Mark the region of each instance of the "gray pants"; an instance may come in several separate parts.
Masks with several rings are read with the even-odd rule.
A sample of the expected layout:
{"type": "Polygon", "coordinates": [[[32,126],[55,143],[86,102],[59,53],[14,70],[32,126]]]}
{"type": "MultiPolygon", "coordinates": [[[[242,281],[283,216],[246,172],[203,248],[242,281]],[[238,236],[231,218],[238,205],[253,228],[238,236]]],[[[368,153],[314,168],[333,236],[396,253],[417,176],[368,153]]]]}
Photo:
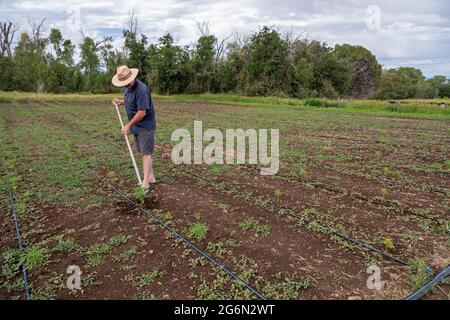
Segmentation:
{"type": "Polygon", "coordinates": [[[143,130],[134,135],[137,151],[142,155],[152,155],[154,151],[155,137],[155,130],[143,130]]]}

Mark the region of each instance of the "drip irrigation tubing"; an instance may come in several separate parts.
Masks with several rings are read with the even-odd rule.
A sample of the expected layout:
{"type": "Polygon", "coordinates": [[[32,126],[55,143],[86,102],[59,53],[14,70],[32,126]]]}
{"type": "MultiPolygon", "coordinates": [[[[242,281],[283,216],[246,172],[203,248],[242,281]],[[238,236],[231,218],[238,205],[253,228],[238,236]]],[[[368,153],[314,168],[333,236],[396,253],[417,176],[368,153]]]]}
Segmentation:
{"type": "MultiPolygon", "coordinates": [[[[322,183],[313,181],[304,181],[301,179],[284,175],[278,174],[276,176],[286,180],[288,180],[299,183],[306,183],[310,184],[316,188],[320,188],[334,193],[341,194],[345,196],[349,196],[359,200],[361,200],[386,207],[396,206],[397,204],[386,200],[376,199],[370,198],[366,196],[356,193],[348,191],[344,189],[340,189],[328,186],[322,183]]],[[[397,211],[402,213],[438,222],[441,220],[445,220],[445,218],[439,216],[437,217],[431,217],[424,214],[417,213],[407,208],[395,208],[397,211]]],[[[262,168],[257,168],[251,171],[260,171],[262,168]]],[[[159,145],[159,147],[170,149],[163,145],[159,145]]]]}
{"type": "MultiPolygon", "coordinates": [[[[376,199],[371,199],[365,196],[357,194],[344,190],[337,189],[332,187],[328,187],[325,185],[319,182],[310,181],[306,181],[312,185],[317,188],[321,188],[328,191],[336,193],[353,197],[353,198],[369,202],[387,207],[391,205],[395,206],[397,204],[383,201],[376,199]]],[[[395,208],[402,213],[430,220],[437,222],[440,220],[445,220],[445,218],[439,217],[430,217],[426,215],[414,212],[407,208],[395,208]]],[[[277,174],[277,176],[284,179],[293,181],[303,183],[304,181],[291,177],[283,175],[277,174]]],[[[79,118],[79,116],[71,112],[67,112],[75,118],[79,118]]],[[[164,145],[157,145],[162,148],[171,149],[164,145]]],[[[119,143],[115,141],[111,142],[119,147],[119,143]]],[[[258,167],[255,171],[260,170],[258,167]]],[[[65,122],[69,120],[64,119],[65,122]]],[[[85,132],[87,130],[81,130],[85,132]]]]}
{"type": "MultiPolygon", "coordinates": [[[[397,263],[404,265],[409,265],[409,263],[401,259],[395,257],[376,248],[372,246],[367,244],[360,240],[354,239],[344,235],[338,231],[327,226],[323,226],[313,221],[308,220],[296,214],[291,210],[274,206],[278,211],[287,212],[288,215],[302,221],[307,224],[311,224],[313,223],[318,226],[347,241],[367,249],[370,251],[375,252],[397,263]]],[[[178,169],[181,171],[211,184],[215,184],[216,183],[204,177],[183,169],[178,169]]],[[[429,272],[433,272],[430,269],[429,272]]]]}
{"type": "MultiPolygon", "coordinates": [[[[390,202],[391,201],[370,198],[366,196],[356,193],[337,188],[324,185],[323,183],[311,181],[304,181],[301,179],[284,175],[277,174],[277,176],[283,179],[293,181],[293,182],[308,183],[316,188],[320,188],[334,193],[341,194],[345,196],[349,196],[359,200],[361,200],[386,207],[395,206],[395,204],[390,202]]],[[[441,217],[432,217],[422,214],[413,212],[409,209],[405,208],[395,208],[402,213],[403,213],[430,220],[437,222],[440,220],[445,220],[441,217]]],[[[259,168],[256,170],[260,170],[259,168]]]]}
{"type": "Polygon", "coordinates": [[[422,297],[430,290],[436,285],[437,285],[450,275],[450,265],[436,275],[435,276],[432,280],[427,283],[421,288],[416,291],[405,298],[405,300],[418,300],[422,297]]]}
{"type": "Polygon", "coordinates": [[[218,261],[206,252],[197,246],[191,241],[177,231],[166,222],[147,210],[140,206],[134,201],[127,196],[95,171],[88,167],[87,166],[86,170],[100,181],[107,186],[119,196],[123,199],[132,204],[141,212],[148,216],[185,243],[199,254],[205,258],[211,263],[220,269],[233,278],[254,294],[258,299],[263,300],[268,300],[263,294],[259,292],[249,284],[228,268],[223,264],[218,261]]]}
{"type": "MultiPolygon", "coordinates": [[[[364,242],[347,236],[343,234],[335,229],[328,226],[324,226],[314,221],[305,218],[298,215],[290,209],[278,207],[279,206],[271,205],[275,210],[286,213],[287,215],[299,220],[303,222],[308,225],[313,224],[348,242],[355,244],[368,250],[379,254],[390,260],[405,266],[409,266],[409,263],[402,259],[393,256],[364,242]]],[[[216,182],[210,180],[204,177],[184,169],[178,169],[181,171],[211,184],[216,184],[216,182]]],[[[426,272],[433,273],[432,269],[428,268],[426,272]]],[[[132,200],[127,197],[128,202],[132,200]]],[[[423,218],[431,218],[425,216],[423,218]]],[[[229,187],[228,190],[232,191],[229,187]]],[[[133,204],[137,205],[134,201],[133,204]]]]}
{"type": "MultiPolygon", "coordinates": [[[[397,263],[408,266],[409,263],[399,258],[397,258],[370,245],[360,240],[354,239],[350,237],[346,236],[338,231],[330,227],[322,225],[314,221],[305,218],[298,215],[289,209],[280,207],[272,204],[272,208],[280,212],[284,212],[288,215],[301,221],[308,225],[313,224],[324,230],[326,230],[332,234],[340,238],[357,245],[362,247],[368,250],[379,254],[397,263]]],[[[211,184],[216,184],[215,182],[202,176],[184,169],[179,169],[183,172],[211,184]]],[[[235,193],[230,187],[224,187],[228,190],[235,193]]]]}
{"type": "MultiPolygon", "coordinates": [[[[15,227],[16,236],[19,248],[21,255],[24,251],[24,247],[20,231],[20,226],[17,218],[15,206],[15,194],[12,190],[8,182],[8,200],[15,227]]],[[[27,268],[26,263],[22,261],[20,264],[20,268],[23,274],[24,283],[24,287],[26,300],[30,300],[31,296],[29,285],[27,268]]],[[[6,176],[9,177],[9,172],[4,159],[3,160],[3,164],[6,176]]]]}

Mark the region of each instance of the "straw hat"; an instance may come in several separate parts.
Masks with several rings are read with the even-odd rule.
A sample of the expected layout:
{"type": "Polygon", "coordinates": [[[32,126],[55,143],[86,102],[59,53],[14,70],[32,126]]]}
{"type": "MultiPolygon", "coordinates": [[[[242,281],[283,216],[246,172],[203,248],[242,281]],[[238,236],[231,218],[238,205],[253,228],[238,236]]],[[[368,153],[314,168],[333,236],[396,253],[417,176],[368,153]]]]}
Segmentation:
{"type": "Polygon", "coordinates": [[[133,81],[136,77],[139,71],[138,69],[134,68],[129,68],[125,65],[117,67],[117,73],[112,79],[112,84],[115,86],[119,87],[123,87],[127,85],[133,81]]]}

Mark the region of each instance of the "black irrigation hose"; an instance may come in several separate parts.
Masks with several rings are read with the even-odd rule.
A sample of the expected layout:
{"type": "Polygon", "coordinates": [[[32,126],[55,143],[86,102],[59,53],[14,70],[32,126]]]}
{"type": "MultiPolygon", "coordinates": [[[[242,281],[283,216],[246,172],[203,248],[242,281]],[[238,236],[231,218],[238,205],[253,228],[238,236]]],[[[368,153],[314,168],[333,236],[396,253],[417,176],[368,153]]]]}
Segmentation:
{"type": "Polygon", "coordinates": [[[416,291],[405,298],[405,300],[417,300],[424,296],[430,289],[436,285],[437,285],[450,275],[450,265],[449,265],[442,271],[435,276],[432,280],[416,291]]]}
{"type": "MultiPolygon", "coordinates": [[[[361,200],[386,207],[389,207],[389,205],[395,205],[395,203],[383,202],[378,199],[371,199],[368,197],[355,193],[347,191],[344,189],[340,190],[332,187],[328,187],[319,182],[309,181],[305,182],[312,185],[316,188],[321,188],[325,190],[343,195],[348,196],[361,200]]],[[[424,214],[417,213],[407,208],[401,208],[395,208],[402,213],[438,222],[441,220],[446,220],[442,217],[431,217],[424,214]]],[[[294,177],[278,174],[276,176],[286,180],[289,180],[295,182],[304,183],[305,181],[294,177]]],[[[250,171],[257,171],[259,172],[262,168],[258,168],[250,171]]],[[[165,148],[167,147],[161,145],[159,146],[165,148]]]]}
{"type": "MultiPolygon", "coordinates": [[[[316,188],[321,188],[328,191],[351,197],[368,202],[370,201],[374,204],[380,205],[385,207],[389,207],[389,202],[384,202],[378,199],[370,199],[369,197],[354,193],[344,190],[337,189],[332,187],[328,187],[319,182],[314,182],[312,181],[308,182],[307,180],[306,183],[310,183],[310,184],[316,188]]],[[[400,208],[396,209],[402,213],[403,213],[419,217],[437,222],[441,219],[442,220],[445,218],[437,217],[431,217],[424,214],[416,213],[408,209],[400,208]]],[[[304,183],[305,181],[302,180],[297,178],[284,175],[277,174],[277,176],[283,179],[292,181],[297,182],[304,183]]],[[[259,168],[256,170],[260,170],[259,168]]],[[[393,203],[390,205],[394,205],[393,203]]]]}
{"type": "MultiPolygon", "coordinates": [[[[331,233],[338,237],[362,247],[368,250],[379,254],[397,263],[408,266],[409,263],[399,258],[397,258],[374,247],[360,240],[354,239],[344,235],[338,231],[332,228],[327,226],[323,226],[315,221],[308,220],[296,214],[290,209],[274,206],[272,207],[280,212],[286,212],[288,215],[301,221],[308,225],[310,224],[314,224],[325,230],[327,230],[331,233]]],[[[180,169],[181,171],[205,181],[209,183],[216,184],[214,182],[201,176],[186,170],[180,169]]],[[[429,267],[427,272],[434,272],[429,267]]],[[[433,219],[432,217],[423,216],[424,218],[433,219]]],[[[420,214],[412,214],[416,215],[421,216],[420,214]]]]}
{"type": "MultiPolygon", "coordinates": [[[[13,219],[15,227],[16,236],[19,248],[20,253],[22,254],[24,250],[24,247],[20,232],[20,228],[19,223],[17,219],[15,207],[15,194],[11,189],[8,183],[8,200],[13,219]]],[[[25,295],[27,300],[30,300],[31,296],[28,281],[28,276],[27,267],[25,262],[21,262],[20,269],[22,270],[24,282],[25,295]]],[[[9,172],[4,159],[3,160],[3,164],[6,175],[9,177],[9,172]]]]}
{"type": "MultiPolygon", "coordinates": [[[[291,210],[286,208],[282,208],[275,205],[271,205],[275,210],[286,213],[287,215],[297,219],[303,222],[308,225],[313,224],[319,227],[324,230],[326,230],[334,235],[347,241],[355,244],[371,251],[379,254],[393,261],[403,265],[409,265],[409,263],[401,259],[395,257],[359,240],[351,238],[330,227],[322,225],[314,221],[306,219],[296,214],[291,210]]],[[[216,184],[215,182],[208,179],[195,173],[188,171],[189,170],[180,169],[181,171],[186,173],[211,184],[216,184]]],[[[225,188],[231,191],[233,191],[229,188],[225,188]]]]}
{"type": "Polygon", "coordinates": [[[258,299],[263,300],[267,300],[267,298],[246,282],[236,274],[228,269],[228,268],[221,263],[216,260],[210,255],[206,252],[197,246],[187,238],[178,232],[168,224],[164,221],[145,209],[138,205],[138,204],[123,193],[96,172],[90,168],[86,168],[87,171],[107,186],[123,199],[132,204],[140,211],[145,214],[158,223],[174,235],[181,240],[214,265],[226,273],[237,281],[254,294],[258,299]]]}

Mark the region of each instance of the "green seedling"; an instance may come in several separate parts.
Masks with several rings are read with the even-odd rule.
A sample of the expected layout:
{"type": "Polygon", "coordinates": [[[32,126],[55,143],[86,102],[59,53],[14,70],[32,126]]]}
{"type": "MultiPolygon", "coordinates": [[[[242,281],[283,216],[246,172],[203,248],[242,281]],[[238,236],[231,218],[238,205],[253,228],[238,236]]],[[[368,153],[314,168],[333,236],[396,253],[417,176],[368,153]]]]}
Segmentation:
{"type": "Polygon", "coordinates": [[[48,255],[46,249],[41,247],[37,245],[33,245],[25,250],[25,251],[21,256],[21,261],[24,262],[29,270],[33,269],[40,266],[45,262],[48,257],[48,255]]]}
{"type": "Polygon", "coordinates": [[[277,198],[277,203],[281,202],[280,201],[280,197],[282,196],[282,191],[279,189],[275,189],[274,192],[275,197],[277,198]]]}
{"type": "Polygon", "coordinates": [[[414,260],[416,261],[412,261],[411,265],[409,267],[413,272],[410,276],[408,280],[409,284],[414,288],[419,288],[423,286],[430,278],[431,274],[427,272],[429,268],[424,261],[420,260],[414,260]]]}
{"type": "Polygon", "coordinates": [[[143,204],[145,201],[145,193],[144,189],[140,186],[139,186],[134,189],[134,193],[133,194],[135,199],[138,203],[143,204]]]}
{"type": "Polygon", "coordinates": [[[218,206],[217,207],[223,211],[223,213],[229,213],[231,208],[229,204],[225,203],[220,203],[216,205],[218,206]]]}
{"type": "Polygon", "coordinates": [[[252,229],[258,233],[263,234],[268,234],[270,231],[270,226],[266,225],[262,223],[258,220],[254,218],[248,218],[239,224],[240,228],[245,231],[252,229]]]}
{"type": "Polygon", "coordinates": [[[207,232],[209,228],[206,224],[198,222],[197,222],[195,223],[194,223],[189,226],[188,235],[189,237],[193,237],[194,238],[198,241],[203,241],[201,240],[205,239],[207,232]]]}
{"type": "Polygon", "coordinates": [[[301,167],[300,166],[297,170],[298,175],[302,177],[305,177],[307,174],[307,172],[305,168],[301,167]]]}
{"type": "Polygon", "coordinates": [[[388,196],[389,194],[389,190],[387,188],[383,187],[384,188],[380,188],[380,194],[383,196],[388,196]]]}
{"type": "Polygon", "coordinates": [[[158,268],[156,268],[151,271],[146,273],[145,273],[140,277],[139,278],[139,285],[141,288],[150,284],[157,278],[163,277],[165,273],[158,268]]]}
{"type": "Polygon", "coordinates": [[[395,248],[393,241],[390,237],[384,237],[383,239],[383,243],[388,250],[394,250],[395,248]]]}

